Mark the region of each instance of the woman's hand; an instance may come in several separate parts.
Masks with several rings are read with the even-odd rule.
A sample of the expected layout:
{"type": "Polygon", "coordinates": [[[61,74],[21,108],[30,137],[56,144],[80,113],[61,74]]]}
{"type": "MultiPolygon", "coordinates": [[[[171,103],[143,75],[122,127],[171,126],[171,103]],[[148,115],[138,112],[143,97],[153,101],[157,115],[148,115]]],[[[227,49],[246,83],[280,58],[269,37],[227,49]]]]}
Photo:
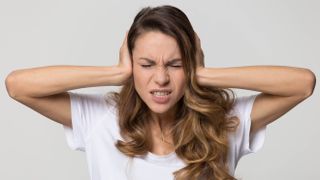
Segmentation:
{"type": "Polygon", "coordinates": [[[200,39],[196,33],[195,32],[196,38],[196,56],[197,68],[204,68],[204,55],[203,51],[201,47],[201,43],[200,39]]]}
{"type": "Polygon", "coordinates": [[[198,81],[198,82],[201,86],[201,83],[199,82],[201,71],[203,71],[205,69],[204,64],[204,55],[203,51],[201,47],[201,43],[200,39],[197,34],[198,33],[195,33],[196,37],[196,52],[195,57],[196,55],[196,74],[198,81]]]}
{"type": "Polygon", "coordinates": [[[119,64],[117,66],[123,73],[124,71],[124,78],[123,82],[126,82],[127,79],[131,77],[132,73],[132,60],[129,53],[127,42],[127,38],[128,32],[126,32],[126,35],[121,47],[120,46],[119,59],[119,64]]]}

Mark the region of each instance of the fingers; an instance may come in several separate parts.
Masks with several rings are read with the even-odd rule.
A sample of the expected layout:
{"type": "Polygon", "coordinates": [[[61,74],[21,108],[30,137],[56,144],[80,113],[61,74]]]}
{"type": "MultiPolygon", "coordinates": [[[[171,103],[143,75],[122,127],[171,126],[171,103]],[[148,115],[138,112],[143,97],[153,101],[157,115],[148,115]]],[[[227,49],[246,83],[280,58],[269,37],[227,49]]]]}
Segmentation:
{"type": "Polygon", "coordinates": [[[195,31],[196,45],[196,60],[198,65],[202,67],[204,67],[204,55],[203,51],[201,47],[201,42],[199,37],[195,31]]]}
{"type": "Polygon", "coordinates": [[[128,31],[126,31],[125,39],[124,40],[122,44],[122,46],[126,46],[127,45],[127,41],[128,31]]]}
{"type": "Polygon", "coordinates": [[[118,53],[120,53],[120,57],[123,57],[124,55],[130,53],[128,52],[128,48],[127,41],[128,31],[127,31],[124,39],[122,44],[120,48],[120,52],[118,53]]]}
{"type": "Polygon", "coordinates": [[[127,44],[127,41],[128,31],[127,31],[121,47],[120,49],[119,56],[119,63],[118,67],[119,66],[124,69],[125,69],[129,72],[131,72],[132,66],[131,58],[127,44]]]}

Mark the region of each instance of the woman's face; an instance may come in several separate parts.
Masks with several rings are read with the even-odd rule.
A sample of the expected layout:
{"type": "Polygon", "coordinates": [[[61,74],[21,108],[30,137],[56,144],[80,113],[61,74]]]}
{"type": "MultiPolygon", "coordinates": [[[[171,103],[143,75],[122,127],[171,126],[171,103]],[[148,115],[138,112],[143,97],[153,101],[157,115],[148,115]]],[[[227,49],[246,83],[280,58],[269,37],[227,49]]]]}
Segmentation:
{"type": "Polygon", "coordinates": [[[135,88],[141,98],[151,110],[153,112],[157,114],[175,114],[175,106],[184,94],[185,86],[185,76],[181,57],[178,44],[175,39],[160,32],[150,31],[139,36],[135,43],[135,47],[133,50],[133,76],[135,88]]]}

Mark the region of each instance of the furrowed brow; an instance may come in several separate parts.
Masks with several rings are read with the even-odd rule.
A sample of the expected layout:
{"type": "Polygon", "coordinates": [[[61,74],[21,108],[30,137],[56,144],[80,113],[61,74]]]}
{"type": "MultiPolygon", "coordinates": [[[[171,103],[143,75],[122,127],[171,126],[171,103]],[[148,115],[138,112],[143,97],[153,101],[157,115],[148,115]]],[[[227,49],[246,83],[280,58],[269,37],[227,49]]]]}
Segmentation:
{"type": "Polygon", "coordinates": [[[138,59],[143,60],[144,60],[150,63],[154,64],[156,62],[152,60],[147,58],[142,57],[138,59]]]}
{"type": "MultiPolygon", "coordinates": [[[[179,58],[175,58],[177,59],[173,59],[167,62],[167,64],[172,64],[177,62],[181,62],[181,59],[179,58]]],[[[152,64],[155,64],[155,61],[147,58],[142,57],[138,59],[144,60],[152,64]]]]}
{"type": "Polygon", "coordinates": [[[174,59],[168,62],[171,63],[181,62],[183,61],[179,58],[175,59],[174,59]]]}

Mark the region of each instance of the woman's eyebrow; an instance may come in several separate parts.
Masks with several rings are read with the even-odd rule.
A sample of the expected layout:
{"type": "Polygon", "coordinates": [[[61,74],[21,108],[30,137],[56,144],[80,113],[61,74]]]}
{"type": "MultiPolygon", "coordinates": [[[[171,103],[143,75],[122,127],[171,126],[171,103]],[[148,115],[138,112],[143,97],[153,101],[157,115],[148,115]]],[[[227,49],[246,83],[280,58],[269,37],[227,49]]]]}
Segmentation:
{"type": "MultiPolygon", "coordinates": [[[[176,62],[180,62],[181,60],[181,58],[176,58],[174,59],[173,59],[167,62],[167,64],[171,64],[176,62]]],[[[149,62],[150,63],[155,64],[155,61],[148,58],[142,57],[138,58],[141,60],[145,60],[149,62]]]]}

